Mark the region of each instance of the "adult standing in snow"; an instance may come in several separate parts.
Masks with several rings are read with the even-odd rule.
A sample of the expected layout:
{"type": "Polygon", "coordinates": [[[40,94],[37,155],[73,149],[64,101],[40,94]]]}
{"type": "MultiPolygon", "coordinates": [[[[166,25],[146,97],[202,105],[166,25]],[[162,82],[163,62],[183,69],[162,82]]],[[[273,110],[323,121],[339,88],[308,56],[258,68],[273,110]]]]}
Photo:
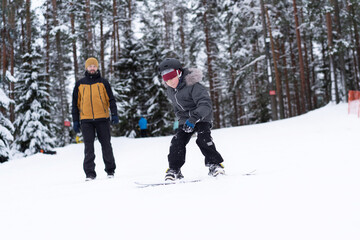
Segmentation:
{"type": "Polygon", "coordinates": [[[88,58],[85,63],[85,77],[76,82],[73,93],[72,108],[73,128],[76,133],[79,133],[81,128],[85,147],[83,168],[85,172],[87,181],[92,180],[96,178],[95,165],[94,143],[96,134],[101,144],[102,150],[103,160],[105,164],[105,170],[109,178],[113,178],[116,166],[111,144],[110,125],[110,110],[111,112],[111,123],[116,124],[120,122],[117,113],[117,108],[116,103],[110,84],[106,79],[102,78],[99,70],[98,69],[98,61],[94,58],[88,58]]]}
{"type": "Polygon", "coordinates": [[[141,117],[138,123],[139,124],[140,132],[141,137],[147,137],[147,120],[143,117],[141,117]]]}
{"type": "Polygon", "coordinates": [[[216,149],[211,137],[212,117],[212,103],[206,88],[200,82],[203,76],[201,70],[195,68],[183,69],[178,59],[168,58],[161,62],[159,66],[159,70],[167,90],[167,94],[173,105],[176,116],[179,120],[179,128],[174,137],[172,138],[168,157],[169,167],[166,173],[165,180],[174,180],[184,178],[180,170],[185,162],[186,146],[190,140],[194,132],[197,132],[197,138],[196,142],[202,153],[205,157],[205,165],[209,167],[209,175],[214,177],[225,173],[222,163],[223,159],[216,149]]]}

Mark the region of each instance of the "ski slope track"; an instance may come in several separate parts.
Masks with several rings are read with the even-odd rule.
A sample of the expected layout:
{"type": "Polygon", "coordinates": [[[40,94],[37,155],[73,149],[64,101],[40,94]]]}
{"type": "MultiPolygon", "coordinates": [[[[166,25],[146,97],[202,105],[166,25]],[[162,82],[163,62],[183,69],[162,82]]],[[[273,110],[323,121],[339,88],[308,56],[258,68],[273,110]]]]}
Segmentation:
{"type": "Polygon", "coordinates": [[[0,240],[67,240],[132,239],[181,240],[203,239],[286,240],[360,240],[360,119],[355,115],[347,115],[347,104],[329,105],[301,116],[269,123],[216,130],[212,132],[216,147],[225,160],[224,164],[227,175],[218,179],[207,177],[208,170],[204,165],[204,158],[192,137],[187,149],[187,160],[182,172],[186,179],[203,179],[198,183],[170,185],[146,188],[137,188],[135,182],[162,181],[167,167],[167,156],[171,137],[160,137],[135,139],[120,137],[111,139],[117,166],[115,179],[107,179],[102,160],[100,144],[95,142],[97,180],[86,183],[82,167],[84,144],[75,144],[56,149],[57,155],[38,154],[25,158],[15,159],[0,165],[0,240]],[[256,168],[256,175],[243,175],[256,168]]]}

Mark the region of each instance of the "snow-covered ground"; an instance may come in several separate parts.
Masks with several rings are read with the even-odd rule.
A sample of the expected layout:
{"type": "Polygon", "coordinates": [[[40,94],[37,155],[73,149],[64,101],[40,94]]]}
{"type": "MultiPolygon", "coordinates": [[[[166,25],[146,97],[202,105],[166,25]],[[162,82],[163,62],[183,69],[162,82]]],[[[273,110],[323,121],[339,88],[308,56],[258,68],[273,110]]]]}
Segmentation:
{"type": "Polygon", "coordinates": [[[134,182],[162,180],[167,168],[167,156],[171,137],[162,137],[142,139],[116,138],[112,140],[117,165],[116,178],[107,180],[101,156],[100,144],[96,142],[98,180],[86,183],[82,168],[83,144],[75,144],[57,150],[58,154],[52,156],[39,154],[26,158],[14,160],[0,165],[0,240],[18,240],[31,239],[42,240],[157,239],[189,239],[304,240],[360,240],[360,119],[355,115],[347,115],[347,104],[330,105],[299,117],[264,124],[216,130],[212,134],[218,150],[223,155],[227,176],[217,179],[210,179],[194,137],[188,145],[187,161],[182,171],[186,178],[203,178],[202,182],[146,188],[137,188],[134,182]],[[241,175],[256,168],[256,175],[250,176],[241,175]]]}

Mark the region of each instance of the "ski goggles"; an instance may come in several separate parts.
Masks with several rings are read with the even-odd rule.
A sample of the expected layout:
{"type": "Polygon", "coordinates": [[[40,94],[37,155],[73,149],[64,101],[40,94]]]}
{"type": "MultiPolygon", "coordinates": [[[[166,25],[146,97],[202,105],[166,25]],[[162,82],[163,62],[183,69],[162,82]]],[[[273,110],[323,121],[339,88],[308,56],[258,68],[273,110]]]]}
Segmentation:
{"type": "Polygon", "coordinates": [[[167,69],[163,71],[162,70],[161,75],[162,77],[165,82],[174,78],[178,76],[179,76],[179,74],[178,70],[172,69],[167,69]]]}

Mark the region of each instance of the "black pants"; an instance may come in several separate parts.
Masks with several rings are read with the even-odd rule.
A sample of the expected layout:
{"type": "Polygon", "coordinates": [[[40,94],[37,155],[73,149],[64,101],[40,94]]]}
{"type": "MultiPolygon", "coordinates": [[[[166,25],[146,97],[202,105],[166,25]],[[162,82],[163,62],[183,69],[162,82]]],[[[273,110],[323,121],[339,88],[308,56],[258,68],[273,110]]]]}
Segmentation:
{"type": "Polygon", "coordinates": [[[95,167],[95,156],[94,149],[95,131],[102,148],[102,152],[103,160],[105,164],[105,171],[108,173],[114,173],[116,166],[112,148],[110,140],[111,139],[110,130],[110,121],[95,121],[93,122],[81,122],[81,128],[82,132],[85,146],[84,154],[85,154],[83,166],[85,173],[87,177],[92,176],[96,176],[95,167]]]}
{"type": "MultiPolygon", "coordinates": [[[[224,162],[221,156],[217,151],[211,137],[211,124],[206,122],[198,122],[195,127],[194,132],[197,132],[197,138],[196,142],[202,153],[205,157],[205,165],[224,162]]],[[[192,137],[193,133],[186,133],[182,130],[182,126],[179,126],[178,131],[172,139],[170,147],[170,152],[168,156],[169,166],[172,169],[180,169],[184,165],[185,161],[186,150],[186,146],[192,137]]]]}
{"type": "Polygon", "coordinates": [[[147,137],[147,129],[140,129],[140,133],[141,137],[147,137]]]}

